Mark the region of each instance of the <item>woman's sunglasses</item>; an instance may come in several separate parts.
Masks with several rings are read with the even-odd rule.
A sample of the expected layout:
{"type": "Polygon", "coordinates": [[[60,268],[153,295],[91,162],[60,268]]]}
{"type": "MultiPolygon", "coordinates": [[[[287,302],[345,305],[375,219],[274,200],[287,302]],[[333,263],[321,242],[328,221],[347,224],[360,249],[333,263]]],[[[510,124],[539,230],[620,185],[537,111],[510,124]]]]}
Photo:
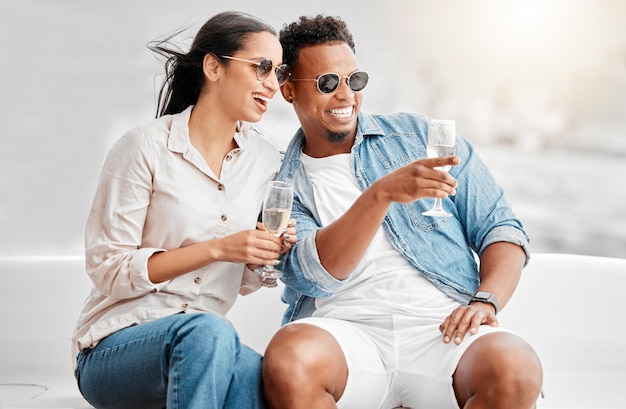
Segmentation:
{"type": "Polygon", "coordinates": [[[353,92],[358,92],[364,89],[368,83],[369,75],[364,71],[355,71],[347,76],[341,76],[335,73],[326,73],[321,75],[315,79],[301,79],[291,78],[291,81],[316,81],[318,90],[323,94],[329,94],[335,91],[340,84],[341,80],[345,78],[348,85],[353,92]]]}
{"type": "Polygon", "coordinates": [[[289,66],[285,64],[278,66],[274,66],[272,61],[270,59],[264,58],[260,61],[251,60],[238,58],[230,56],[222,55],[219,57],[228,59],[233,60],[250,63],[256,67],[256,76],[259,81],[263,81],[267,79],[271,72],[274,70],[279,83],[279,85],[283,85],[289,78],[291,74],[291,70],[289,66]]]}

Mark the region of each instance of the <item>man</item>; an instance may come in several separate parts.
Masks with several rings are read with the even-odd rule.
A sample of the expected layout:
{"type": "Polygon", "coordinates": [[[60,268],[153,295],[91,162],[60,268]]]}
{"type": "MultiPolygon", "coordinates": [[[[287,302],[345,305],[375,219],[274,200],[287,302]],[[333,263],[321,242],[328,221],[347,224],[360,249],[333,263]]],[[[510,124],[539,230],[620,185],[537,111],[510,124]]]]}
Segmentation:
{"type": "Polygon", "coordinates": [[[533,408],[542,385],[541,363],[532,348],[519,337],[498,327],[497,313],[511,298],[528,257],[526,233],[503,198],[502,192],[468,142],[457,136],[456,157],[426,159],[427,117],[413,114],[369,115],[359,112],[368,75],[357,66],[352,37],[344,22],[336,17],[302,17],[279,33],[286,64],[292,67],[292,77],[282,88],[283,97],[293,105],[301,126],[288,147],[278,179],[294,181],[293,217],[298,221],[300,239],[283,261],[285,300],[289,305],[283,321],[292,323],[279,330],[266,350],[263,367],[266,394],[272,408],[391,408],[399,406],[418,408],[533,408]],[[436,198],[443,198],[445,209],[455,215],[449,219],[422,216],[436,198]],[[433,168],[453,164],[449,174],[433,168]],[[474,251],[480,258],[480,268],[474,262],[474,251]]]}

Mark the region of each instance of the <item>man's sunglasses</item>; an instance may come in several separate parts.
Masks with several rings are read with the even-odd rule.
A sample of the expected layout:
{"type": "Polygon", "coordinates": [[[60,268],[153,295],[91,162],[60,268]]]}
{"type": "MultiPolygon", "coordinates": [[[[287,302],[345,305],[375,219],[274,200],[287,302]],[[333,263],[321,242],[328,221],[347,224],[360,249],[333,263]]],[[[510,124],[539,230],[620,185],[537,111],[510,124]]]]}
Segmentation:
{"type": "Polygon", "coordinates": [[[283,85],[289,78],[291,74],[291,70],[289,66],[285,64],[278,66],[274,66],[272,61],[270,59],[264,58],[260,61],[251,60],[238,58],[230,56],[221,55],[220,57],[222,58],[244,62],[250,63],[256,67],[256,76],[259,81],[263,81],[267,79],[271,72],[274,70],[279,83],[279,85],[283,85]]]}
{"type": "Polygon", "coordinates": [[[345,78],[348,85],[353,92],[358,92],[363,90],[366,86],[368,82],[369,76],[366,71],[355,71],[347,76],[341,76],[335,73],[326,73],[321,75],[315,79],[303,79],[291,78],[291,81],[316,81],[318,90],[324,94],[329,94],[335,91],[340,84],[341,80],[345,78]]]}

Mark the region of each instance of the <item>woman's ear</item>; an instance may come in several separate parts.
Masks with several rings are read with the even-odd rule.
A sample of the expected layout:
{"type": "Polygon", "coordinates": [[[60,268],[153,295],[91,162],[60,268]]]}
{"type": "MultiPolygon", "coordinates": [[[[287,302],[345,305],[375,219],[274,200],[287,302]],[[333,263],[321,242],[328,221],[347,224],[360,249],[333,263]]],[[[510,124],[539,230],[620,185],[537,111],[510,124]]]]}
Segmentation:
{"type": "Polygon", "coordinates": [[[219,81],[220,72],[222,65],[216,56],[212,54],[208,53],[204,56],[203,63],[203,72],[206,78],[210,81],[219,81]]]}

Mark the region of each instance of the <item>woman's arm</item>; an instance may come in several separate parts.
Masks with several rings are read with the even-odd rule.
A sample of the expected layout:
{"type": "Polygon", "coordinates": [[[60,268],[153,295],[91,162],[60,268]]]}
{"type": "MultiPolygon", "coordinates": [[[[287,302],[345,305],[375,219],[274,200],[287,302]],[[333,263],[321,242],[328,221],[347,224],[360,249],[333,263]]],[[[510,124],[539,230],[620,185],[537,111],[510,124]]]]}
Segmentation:
{"type": "Polygon", "coordinates": [[[246,230],[225,237],[194,244],[172,250],[154,253],[148,260],[148,273],[150,281],[154,283],[160,283],[197,269],[214,262],[223,261],[237,263],[263,265],[276,263],[282,246],[282,239],[262,230],[246,230]]]}

